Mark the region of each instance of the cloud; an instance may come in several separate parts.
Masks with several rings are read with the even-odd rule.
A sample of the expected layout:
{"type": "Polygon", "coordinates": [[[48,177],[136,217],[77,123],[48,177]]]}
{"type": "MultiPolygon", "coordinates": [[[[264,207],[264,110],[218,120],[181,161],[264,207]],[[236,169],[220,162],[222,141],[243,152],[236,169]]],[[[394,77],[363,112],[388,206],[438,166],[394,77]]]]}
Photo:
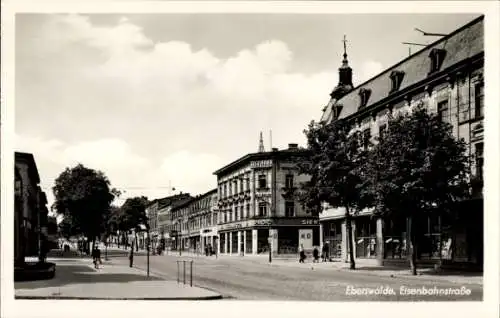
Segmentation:
{"type": "Polygon", "coordinates": [[[361,65],[359,75],[355,80],[360,84],[368,80],[376,75],[380,73],[384,70],[384,66],[379,62],[370,60],[368,61],[364,61],[361,65]]]}
{"type": "MultiPolygon", "coordinates": [[[[143,29],[124,18],[118,18],[112,23],[96,25],[87,17],[79,15],[54,15],[45,17],[38,23],[27,24],[18,29],[16,45],[16,123],[18,148],[34,153],[43,178],[50,184],[64,168],[79,162],[104,172],[115,186],[125,188],[128,196],[145,194],[149,197],[165,196],[169,182],[178,189],[194,194],[204,192],[216,187],[215,170],[248,153],[256,151],[259,131],[273,129],[273,146],[283,147],[290,142],[305,143],[302,131],[312,119],[318,119],[333,87],[337,84],[338,76],[334,69],[308,75],[293,70],[294,55],[286,43],[277,39],[266,40],[251,47],[243,48],[226,58],[217,57],[209,48],[195,48],[187,42],[171,39],[156,41],[147,36],[143,29]]],[[[357,74],[365,79],[382,69],[379,62],[364,63],[357,74]]]]}

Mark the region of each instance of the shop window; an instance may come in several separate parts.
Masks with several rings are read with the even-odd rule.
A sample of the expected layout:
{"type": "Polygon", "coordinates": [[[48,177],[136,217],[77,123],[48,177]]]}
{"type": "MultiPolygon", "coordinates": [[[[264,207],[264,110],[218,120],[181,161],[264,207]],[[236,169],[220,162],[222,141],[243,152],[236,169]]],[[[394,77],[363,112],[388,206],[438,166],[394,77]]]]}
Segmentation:
{"type": "Polygon", "coordinates": [[[356,219],[355,224],[356,232],[355,230],[356,257],[361,258],[371,258],[376,257],[377,246],[376,233],[376,222],[375,218],[367,217],[360,217],[356,219]]]}
{"type": "Polygon", "coordinates": [[[285,204],[285,216],[288,217],[294,217],[295,215],[295,203],[292,201],[286,201],[285,204]]]}

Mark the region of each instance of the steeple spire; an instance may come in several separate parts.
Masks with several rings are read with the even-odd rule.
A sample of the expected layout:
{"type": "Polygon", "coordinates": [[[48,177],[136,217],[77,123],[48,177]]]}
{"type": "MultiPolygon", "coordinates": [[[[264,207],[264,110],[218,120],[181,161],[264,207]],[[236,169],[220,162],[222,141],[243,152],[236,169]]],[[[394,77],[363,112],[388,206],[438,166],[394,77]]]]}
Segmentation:
{"type": "Polygon", "coordinates": [[[265,152],[263,140],[263,136],[261,131],[260,133],[259,146],[258,152],[265,152]]]}
{"type": "Polygon", "coordinates": [[[330,95],[332,98],[339,99],[348,92],[353,89],[352,78],[352,70],[348,63],[347,54],[347,42],[346,35],[344,35],[343,40],[342,39],[344,50],[342,64],[339,70],[339,82],[330,95]]]}
{"type": "Polygon", "coordinates": [[[346,39],[346,35],[344,35],[344,37],[342,41],[344,46],[344,51],[342,65],[343,69],[345,67],[348,67],[347,52],[346,45],[347,41],[346,39]]]}

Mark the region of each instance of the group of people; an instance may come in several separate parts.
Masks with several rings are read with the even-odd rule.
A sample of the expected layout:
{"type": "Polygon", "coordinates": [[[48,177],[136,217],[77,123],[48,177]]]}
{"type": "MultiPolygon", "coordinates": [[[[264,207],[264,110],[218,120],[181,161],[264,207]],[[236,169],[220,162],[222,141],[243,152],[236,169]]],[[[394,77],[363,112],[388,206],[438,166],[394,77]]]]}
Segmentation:
{"type": "MultiPolygon", "coordinates": [[[[323,262],[326,262],[330,260],[329,251],[329,245],[327,242],[323,245],[322,250],[321,257],[323,262]]],[[[307,257],[304,249],[303,244],[301,244],[299,250],[299,263],[304,263],[307,257]]],[[[319,262],[320,255],[319,252],[318,247],[314,247],[313,252],[313,262],[315,263],[319,262]]]]}
{"type": "Polygon", "coordinates": [[[209,245],[205,245],[205,255],[207,256],[211,256],[215,254],[215,250],[213,248],[211,244],[207,244],[209,245]]]}

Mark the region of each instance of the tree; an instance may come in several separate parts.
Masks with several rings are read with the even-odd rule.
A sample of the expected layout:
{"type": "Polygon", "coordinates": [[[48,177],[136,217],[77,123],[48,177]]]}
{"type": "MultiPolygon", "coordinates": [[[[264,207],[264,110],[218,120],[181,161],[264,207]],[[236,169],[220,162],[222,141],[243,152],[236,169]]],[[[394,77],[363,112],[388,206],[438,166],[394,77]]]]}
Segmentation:
{"type": "Polygon", "coordinates": [[[128,198],[120,208],[120,212],[118,218],[119,227],[125,231],[135,230],[135,242],[136,250],[138,250],[137,236],[137,232],[142,230],[140,226],[143,225],[148,226],[148,219],[146,213],[146,208],[148,204],[148,199],[143,196],[140,197],[128,198]]]}
{"type": "Polygon", "coordinates": [[[374,212],[379,215],[394,218],[400,218],[407,221],[407,225],[410,253],[410,267],[413,275],[417,274],[416,268],[417,248],[419,241],[419,223],[424,217],[450,212],[453,204],[469,195],[468,176],[468,159],[465,154],[465,142],[454,138],[452,134],[452,125],[443,122],[437,114],[430,114],[424,106],[418,106],[409,114],[401,114],[394,118],[389,118],[388,129],[379,140],[370,153],[369,159],[365,163],[366,178],[369,185],[366,189],[374,199],[374,212]]]}
{"type": "Polygon", "coordinates": [[[58,225],[58,231],[60,235],[61,236],[69,240],[72,236],[78,233],[78,229],[75,228],[71,220],[71,216],[65,216],[58,225]]]}
{"type": "Polygon", "coordinates": [[[56,212],[69,218],[75,229],[78,229],[78,234],[84,234],[95,245],[95,240],[103,231],[104,219],[117,192],[113,189],[110,189],[110,183],[108,179],[102,172],[87,168],[80,164],[72,168],[66,168],[58,177],[55,182],[53,189],[55,200],[53,207],[56,212]]]}
{"type": "Polygon", "coordinates": [[[361,164],[366,156],[366,151],[360,144],[360,133],[356,131],[351,132],[351,125],[344,121],[337,121],[329,124],[311,122],[308,129],[304,131],[307,137],[309,154],[298,165],[301,174],[306,174],[311,177],[309,181],[302,184],[299,193],[299,199],[306,209],[316,215],[322,212],[321,205],[325,203],[332,207],[345,209],[346,228],[348,233],[348,246],[350,262],[350,269],[355,269],[355,264],[353,252],[353,243],[351,217],[370,205],[369,197],[364,195],[369,193],[363,190],[366,185],[362,177],[361,164]]]}

